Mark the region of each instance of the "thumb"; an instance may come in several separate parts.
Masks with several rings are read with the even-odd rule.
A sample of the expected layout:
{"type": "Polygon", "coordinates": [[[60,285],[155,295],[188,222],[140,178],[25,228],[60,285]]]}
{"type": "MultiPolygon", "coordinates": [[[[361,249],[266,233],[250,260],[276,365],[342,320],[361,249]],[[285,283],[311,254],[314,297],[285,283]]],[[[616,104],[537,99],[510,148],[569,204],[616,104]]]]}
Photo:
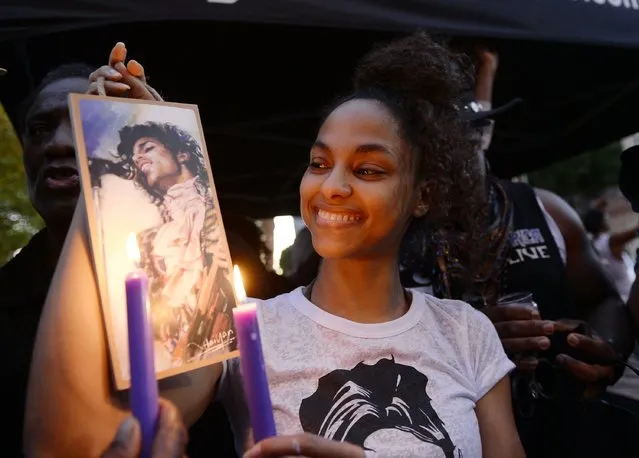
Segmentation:
{"type": "Polygon", "coordinates": [[[159,458],[175,458],[184,456],[188,440],[188,434],[184,425],[180,414],[176,407],[167,400],[161,399],[160,414],[158,430],[154,439],[153,448],[153,456],[159,458]]]}
{"type": "Polygon", "coordinates": [[[118,429],[116,436],[107,449],[101,456],[101,458],[136,458],[139,456],[141,449],[141,434],[139,425],[135,418],[130,416],[122,423],[118,429]]]}

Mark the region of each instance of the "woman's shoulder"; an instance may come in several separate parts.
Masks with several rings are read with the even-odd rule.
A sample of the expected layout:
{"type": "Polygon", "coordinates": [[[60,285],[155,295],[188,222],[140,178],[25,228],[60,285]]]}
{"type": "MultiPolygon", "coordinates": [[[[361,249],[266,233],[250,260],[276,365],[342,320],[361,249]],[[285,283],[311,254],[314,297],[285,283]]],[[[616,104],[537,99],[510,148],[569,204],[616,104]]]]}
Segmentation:
{"type": "Polygon", "coordinates": [[[462,329],[466,332],[475,332],[494,331],[494,327],[486,315],[466,302],[460,300],[446,299],[438,298],[429,294],[418,292],[413,292],[413,294],[417,294],[425,304],[425,308],[433,315],[430,320],[437,320],[441,323],[446,323],[447,327],[458,328],[462,329]]]}
{"type": "Polygon", "coordinates": [[[303,297],[303,287],[300,287],[288,292],[280,294],[271,298],[265,299],[248,298],[249,302],[257,303],[260,309],[264,312],[271,312],[294,306],[295,303],[300,301],[300,297],[303,297]]]}
{"type": "Polygon", "coordinates": [[[263,299],[251,298],[247,298],[252,302],[256,302],[265,307],[275,305],[282,302],[286,302],[294,299],[298,294],[302,294],[302,287],[298,287],[288,292],[282,293],[270,298],[263,299]]]}
{"type": "Polygon", "coordinates": [[[418,299],[425,304],[426,308],[431,310],[436,313],[444,315],[456,320],[469,315],[473,315],[476,310],[469,304],[463,301],[459,300],[438,298],[428,293],[417,291],[413,291],[412,294],[417,296],[418,299]]]}

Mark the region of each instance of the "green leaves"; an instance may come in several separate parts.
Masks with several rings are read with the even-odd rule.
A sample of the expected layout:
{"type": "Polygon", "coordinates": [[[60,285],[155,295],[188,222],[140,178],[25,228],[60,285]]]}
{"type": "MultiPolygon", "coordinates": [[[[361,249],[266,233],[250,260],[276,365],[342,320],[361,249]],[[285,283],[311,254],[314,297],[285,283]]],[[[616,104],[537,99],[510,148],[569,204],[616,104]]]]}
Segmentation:
{"type": "Polygon", "coordinates": [[[28,197],[22,159],[22,148],[12,124],[1,104],[0,107],[0,264],[4,264],[13,254],[16,250],[24,246],[35,232],[43,227],[43,223],[33,208],[28,197]]]}
{"type": "Polygon", "coordinates": [[[565,198],[578,195],[589,198],[597,197],[604,189],[613,186],[617,186],[620,162],[621,147],[619,141],[595,151],[590,151],[561,162],[552,165],[543,170],[531,173],[528,176],[530,183],[537,187],[550,190],[565,198]]]}

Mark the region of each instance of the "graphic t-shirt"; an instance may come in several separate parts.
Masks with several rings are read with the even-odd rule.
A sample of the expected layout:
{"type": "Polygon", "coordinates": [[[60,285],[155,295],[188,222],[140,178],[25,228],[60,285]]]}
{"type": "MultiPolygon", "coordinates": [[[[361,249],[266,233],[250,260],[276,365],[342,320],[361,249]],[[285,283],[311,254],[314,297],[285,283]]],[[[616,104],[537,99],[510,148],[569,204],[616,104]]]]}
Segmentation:
{"type": "MultiPolygon", "coordinates": [[[[379,324],[356,323],[327,313],[310,302],[299,288],[291,292],[260,303],[261,335],[276,425],[278,434],[286,435],[307,432],[338,441],[345,441],[365,447],[367,457],[474,458],[482,455],[478,423],[474,410],[476,403],[514,367],[503,351],[494,327],[485,316],[464,302],[438,299],[415,291],[408,313],[395,320],[379,324]]],[[[236,447],[240,456],[251,444],[250,422],[243,394],[238,359],[226,361],[217,396],[225,406],[236,438],[236,447]]]]}

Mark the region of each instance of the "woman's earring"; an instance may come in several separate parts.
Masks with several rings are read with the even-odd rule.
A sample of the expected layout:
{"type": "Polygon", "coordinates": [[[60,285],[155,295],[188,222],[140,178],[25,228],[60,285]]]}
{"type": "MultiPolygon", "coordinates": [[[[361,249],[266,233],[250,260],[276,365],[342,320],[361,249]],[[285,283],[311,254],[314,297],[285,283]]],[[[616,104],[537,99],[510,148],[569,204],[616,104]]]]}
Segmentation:
{"type": "Polygon", "coordinates": [[[428,210],[429,210],[429,206],[423,203],[417,206],[414,212],[414,216],[417,217],[422,217],[427,214],[428,210]]]}

